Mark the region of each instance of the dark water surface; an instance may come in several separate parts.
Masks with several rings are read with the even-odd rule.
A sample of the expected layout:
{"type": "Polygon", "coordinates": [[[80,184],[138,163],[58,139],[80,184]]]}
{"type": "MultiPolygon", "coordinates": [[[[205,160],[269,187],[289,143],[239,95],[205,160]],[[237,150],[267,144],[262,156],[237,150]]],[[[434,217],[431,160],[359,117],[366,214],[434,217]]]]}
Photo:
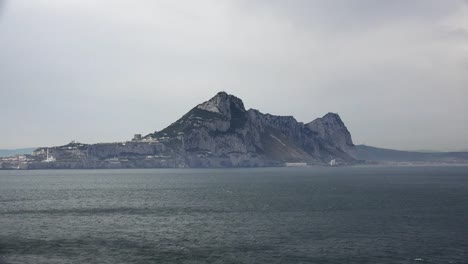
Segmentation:
{"type": "Polygon", "coordinates": [[[219,169],[129,170],[30,171],[0,171],[0,263],[258,263],[468,263],[468,167],[426,167],[314,168],[219,169]]]}

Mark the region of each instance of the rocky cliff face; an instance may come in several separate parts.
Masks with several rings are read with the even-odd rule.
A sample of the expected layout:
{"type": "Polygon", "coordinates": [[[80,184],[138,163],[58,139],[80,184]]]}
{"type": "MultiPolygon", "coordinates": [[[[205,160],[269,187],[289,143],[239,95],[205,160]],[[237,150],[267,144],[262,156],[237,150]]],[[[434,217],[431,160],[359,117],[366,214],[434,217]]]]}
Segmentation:
{"type": "Polygon", "coordinates": [[[30,162],[21,165],[27,168],[123,168],[146,167],[245,167],[268,166],[283,166],[288,163],[327,164],[333,159],[342,164],[350,164],[356,162],[352,155],[354,146],[349,132],[338,115],[330,113],[307,124],[297,121],[293,116],[275,116],[252,109],[246,110],[241,99],[222,91],[209,100],[196,106],[178,120],[163,130],[149,134],[139,141],[87,145],[74,142],[65,146],[36,149],[30,162]],[[56,160],[47,161],[47,153],[56,160]]]}
{"type": "Polygon", "coordinates": [[[354,150],[354,145],[352,141],[351,135],[343,122],[338,114],[334,113],[327,113],[324,117],[315,119],[315,120],[305,125],[307,128],[315,133],[319,140],[330,149],[334,149],[339,150],[345,152],[349,154],[353,154],[354,150]]]}
{"type": "Polygon", "coordinates": [[[287,163],[293,163],[323,164],[335,159],[343,163],[351,163],[356,160],[348,153],[353,145],[350,134],[346,127],[337,114],[328,114],[305,125],[290,116],[275,116],[268,114],[264,114],[255,109],[246,110],[242,101],[238,98],[221,91],[210,100],[195,107],[180,119],[162,131],[151,134],[145,138],[159,139],[179,137],[182,143],[177,146],[187,159],[189,166],[205,167],[244,166],[257,166],[280,165],[287,163]]]}

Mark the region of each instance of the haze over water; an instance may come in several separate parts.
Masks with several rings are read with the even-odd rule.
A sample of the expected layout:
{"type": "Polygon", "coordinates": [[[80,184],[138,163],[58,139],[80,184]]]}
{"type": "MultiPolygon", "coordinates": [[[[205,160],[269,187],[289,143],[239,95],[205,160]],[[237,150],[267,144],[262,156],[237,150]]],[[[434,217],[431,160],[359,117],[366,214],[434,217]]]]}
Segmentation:
{"type": "Polygon", "coordinates": [[[131,170],[0,171],[0,263],[292,263],[468,263],[468,167],[396,167],[300,168],[131,170]]]}

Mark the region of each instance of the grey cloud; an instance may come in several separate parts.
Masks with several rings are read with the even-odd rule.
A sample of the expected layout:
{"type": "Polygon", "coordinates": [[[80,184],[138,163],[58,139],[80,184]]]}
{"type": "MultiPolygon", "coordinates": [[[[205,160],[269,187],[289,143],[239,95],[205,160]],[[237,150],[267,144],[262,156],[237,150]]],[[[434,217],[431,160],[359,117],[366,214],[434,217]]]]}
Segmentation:
{"type": "Polygon", "coordinates": [[[417,0],[413,1],[399,0],[394,1],[378,0],[334,0],[330,1],[310,0],[295,0],[291,1],[271,0],[256,0],[252,1],[242,1],[243,5],[246,10],[254,8],[256,12],[272,13],[280,16],[297,24],[308,27],[338,31],[360,30],[364,30],[382,25],[382,24],[405,20],[432,22],[450,15],[459,9],[463,2],[459,0],[440,1],[436,0],[417,0]]]}

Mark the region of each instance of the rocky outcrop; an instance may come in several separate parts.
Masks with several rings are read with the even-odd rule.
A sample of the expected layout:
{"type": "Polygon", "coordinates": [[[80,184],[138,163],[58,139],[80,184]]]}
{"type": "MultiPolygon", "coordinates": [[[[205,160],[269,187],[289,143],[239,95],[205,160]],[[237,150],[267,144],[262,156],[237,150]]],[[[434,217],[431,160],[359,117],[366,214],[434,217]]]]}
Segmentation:
{"type": "Polygon", "coordinates": [[[350,133],[338,114],[334,113],[329,113],[322,117],[323,118],[318,118],[311,122],[305,125],[307,128],[315,133],[318,138],[325,148],[333,152],[343,152],[349,155],[354,156],[354,145],[350,133]]]}
{"type": "Polygon", "coordinates": [[[221,91],[209,100],[196,106],[178,120],[163,130],[148,134],[140,140],[128,142],[94,144],[90,145],[73,142],[65,146],[37,149],[29,162],[22,165],[28,168],[124,168],[147,167],[238,167],[283,166],[288,163],[305,164],[327,164],[333,159],[339,164],[351,164],[357,161],[352,157],[353,144],[350,133],[338,115],[330,113],[307,124],[297,121],[293,116],[277,116],[263,113],[254,109],[246,110],[241,99],[221,91]]]}
{"type": "Polygon", "coordinates": [[[255,109],[246,110],[242,101],[238,98],[221,91],[210,100],[195,107],[180,119],[162,131],[151,134],[145,137],[157,140],[168,138],[179,137],[183,143],[179,152],[183,152],[186,159],[193,162],[188,162],[190,166],[211,167],[214,160],[219,161],[216,166],[258,166],[279,165],[291,162],[292,163],[325,164],[334,159],[342,163],[352,163],[356,161],[348,152],[353,146],[350,134],[346,127],[337,114],[328,114],[305,125],[291,116],[276,116],[262,113],[255,109]]]}

